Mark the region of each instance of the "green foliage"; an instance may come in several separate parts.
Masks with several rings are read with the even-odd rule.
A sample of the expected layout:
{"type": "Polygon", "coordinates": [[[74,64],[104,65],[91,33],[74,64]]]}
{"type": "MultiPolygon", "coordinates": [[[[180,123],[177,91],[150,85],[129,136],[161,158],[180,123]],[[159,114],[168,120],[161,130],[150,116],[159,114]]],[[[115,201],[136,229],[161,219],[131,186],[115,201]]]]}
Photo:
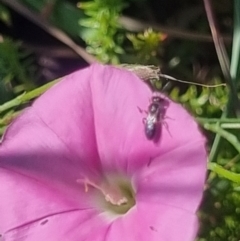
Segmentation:
{"type": "Polygon", "coordinates": [[[35,11],[40,15],[47,20],[48,20],[54,25],[62,30],[72,37],[72,38],[77,39],[79,35],[79,31],[83,30],[82,29],[79,25],[78,23],[78,19],[80,19],[84,16],[83,12],[78,9],[72,4],[68,1],[62,0],[19,0],[23,3],[30,8],[35,11]]]}
{"type": "Polygon", "coordinates": [[[120,14],[126,5],[122,0],[92,0],[94,1],[82,2],[78,6],[85,11],[84,12],[87,17],[79,21],[80,25],[85,27],[86,29],[79,34],[86,42],[88,46],[87,49],[88,52],[96,56],[101,62],[106,63],[119,64],[119,55],[124,53],[123,49],[121,45],[123,41],[123,36],[120,32],[120,26],[118,20],[120,14]]]}
{"type": "Polygon", "coordinates": [[[30,74],[34,74],[34,69],[32,69],[31,64],[31,60],[28,57],[27,53],[20,50],[20,44],[16,43],[11,40],[2,37],[0,44],[0,103],[2,103],[15,95],[15,93],[18,93],[24,90],[28,90],[34,87],[34,85],[30,78],[30,74]],[[30,60],[30,64],[29,61],[30,60]]]}
{"type": "Polygon", "coordinates": [[[201,238],[197,239],[200,241],[207,241],[211,240],[216,241],[222,240],[233,241],[238,241],[240,236],[240,223],[239,221],[240,217],[240,213],[238,208],[240,199],[240,194],[235,192],[232,184],[221,179],[217,179],[216,182],[211,185],[211,189],[207,190],[205,195],[205,199],[204,201],[205,205],[202,209],[202,213],[200,215],[201,220],[205,224],[201,231],[201,238]]]}
{"type": "Polygon", "coordinates": [[[162,34],[158,32],[153,31],[152,29],[147,29],[149,30],[144,31],[144,33],[132,34],[127,34],[127,38],[129,39],[132,44],[133,48],[128,51],[131,53],[132,51],[132,54],[128,54],[129,55],[125,56],[126,60],[125,62],[130,63],[136,63],[144,65],[148,65],[151,64],[155,65],[159,65],[159,60],[157,54],[162,40],[166,37],[162,34]]]}
{"type": "Polygon", "coordinates": [[[0,4],[0,20],[6,24],[6,25],[10,26],[11,24],[11,17],[9,11],[4,5],[0,4]]]}
{"type": "MultiPolygon", "coordinates": [[[[228,98],[228,90],[226,86],[222,86],[214,88],[202,87],[200,88],[193,85],[192,85],[187,88],[187,89],[183,94],[178,87],[176,87],[171,91],[170,95],[172,99],[182,103],[185,107],[191,111],[194,116],[201,117],[205,117],[207,116],[208,118],[215,117],[219,117],[226,105],[228,98]]],[[[218,83],[220,82],[216,82],[216,84],[218,83]]]]}
{"type": "MultiPolygon", "coordinates": [[[[1,37],[0,46],[0,105],[4,106],[7,101],[13,98],[18,94],[26,90],[29,90],[35,87],[35,85],[32,81],[31,77],[35,72],[35,70],[31,59],[26,52],[22,51],[20,47],[20,43],[17,43],[9,39],[1,37]]],[[[19,112],[7,109],[6,111],[0,109],[0,137],[6,127],[11,121],[19,112]]]]}

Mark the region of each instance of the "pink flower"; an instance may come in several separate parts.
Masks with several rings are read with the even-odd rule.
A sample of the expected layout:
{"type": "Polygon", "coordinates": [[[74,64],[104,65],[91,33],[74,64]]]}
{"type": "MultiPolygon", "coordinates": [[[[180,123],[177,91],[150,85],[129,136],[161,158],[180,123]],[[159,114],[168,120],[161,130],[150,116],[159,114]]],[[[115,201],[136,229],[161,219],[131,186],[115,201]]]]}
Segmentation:
{"type": "Polygon", "coordinates": [[[141,113],[139,109],[147,110],[152,93],[149,88],[132,73],[112,67],[95,64],[66,77],[39,98],[15,120],[7,130],[0,145],[0,232],[4,241],[135,241],[187,241],[194,240],[198,227],[196,212],[202,197],[206,168],[206,160],[205,141],[192,117],[179,105],[164,97],[169,104],[166,109],[164,123],[158,123],[162,125],[159,142],[146,139],[143,120],[146,116],[145,112],[141,113]]]}

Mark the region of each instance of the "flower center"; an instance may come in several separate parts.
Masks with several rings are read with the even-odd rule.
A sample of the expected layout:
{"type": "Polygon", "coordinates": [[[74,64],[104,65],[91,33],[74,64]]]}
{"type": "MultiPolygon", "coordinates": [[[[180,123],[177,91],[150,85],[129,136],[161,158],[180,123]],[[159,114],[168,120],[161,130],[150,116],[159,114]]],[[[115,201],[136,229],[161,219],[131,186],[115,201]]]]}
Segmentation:
{"type": "Polygon", "coordinates": [[[86,178],[82,179],[78,179],[77,182],[79,183],[83,183],[85,188],[85,192],[88,192],[90,187],[97,189],[101,194],[100,199],[101,207],[106,210],[112,212],[116,214],[122,214],[126,213],[129,209],[135,205],[135,201],[134,197],[135,195],[130,183],[130,182],[122,178],[113,178],[105,179],[99,184],[97,184],[86,178]]]}

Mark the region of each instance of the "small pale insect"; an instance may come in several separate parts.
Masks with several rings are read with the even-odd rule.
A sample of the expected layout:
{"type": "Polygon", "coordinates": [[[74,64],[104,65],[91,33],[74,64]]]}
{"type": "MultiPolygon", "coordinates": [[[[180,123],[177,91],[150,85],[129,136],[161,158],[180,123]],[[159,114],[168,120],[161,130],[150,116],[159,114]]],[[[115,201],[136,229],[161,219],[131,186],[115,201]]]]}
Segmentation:
{"type": "Polygon", "coordinates": [[[166,109],[166,103],[165,99],[159,96],[154,96],[151,98],[151,102],[149,106],[148,105],[147,117],[143,119],[145,135],[150,140],[154,139],[157,134],[158,128],[160,124],[164,117],[166,109]]]}

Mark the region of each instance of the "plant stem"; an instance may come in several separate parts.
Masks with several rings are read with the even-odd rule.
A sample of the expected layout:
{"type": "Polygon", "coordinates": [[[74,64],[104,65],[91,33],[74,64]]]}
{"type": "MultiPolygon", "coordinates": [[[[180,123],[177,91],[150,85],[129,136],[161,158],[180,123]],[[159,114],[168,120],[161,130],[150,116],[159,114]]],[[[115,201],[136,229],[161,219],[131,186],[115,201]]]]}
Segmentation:
{"type": "Polygon", "coordinates": [[[5,104],[0,105],[0,113],[1,113],[16,106],[18,106],[22,104],[26,103],[31,100],[39,96],[47,90],[52,86],[57,83],[60,79],[56,79],[56,80],[50,82],[40,87],[28,92],[23,93],[22,95],[18,96],[15,98],[9,101],[4,103],[5,104]]]}
{"type": "Polygon", "coordinates": [[[214,124],[210,124],[206,123],[204,126],[205,129],[209,130],[218,134],[218,136],[225,138],[228,142],[232,144],[239,153],[240,153],[240,143],[236,136],[223,129],[218,125],[214,124]]]}
{"type": "Polygon", "coordinates": [[[196,120],[202,124],[209,123],[217,123],[215,122],[224,123],[240,123],[240,119],[238,118],[196,118],[196,120]]]}
{"type": "Polygon", "coordinates": [[[215,163],[208,163],[208,169],[221,176],[226,178],[227,179],[237,183],[240,183],[240,174],[234,173],[225,169],[221,166],[215,163]]]}

